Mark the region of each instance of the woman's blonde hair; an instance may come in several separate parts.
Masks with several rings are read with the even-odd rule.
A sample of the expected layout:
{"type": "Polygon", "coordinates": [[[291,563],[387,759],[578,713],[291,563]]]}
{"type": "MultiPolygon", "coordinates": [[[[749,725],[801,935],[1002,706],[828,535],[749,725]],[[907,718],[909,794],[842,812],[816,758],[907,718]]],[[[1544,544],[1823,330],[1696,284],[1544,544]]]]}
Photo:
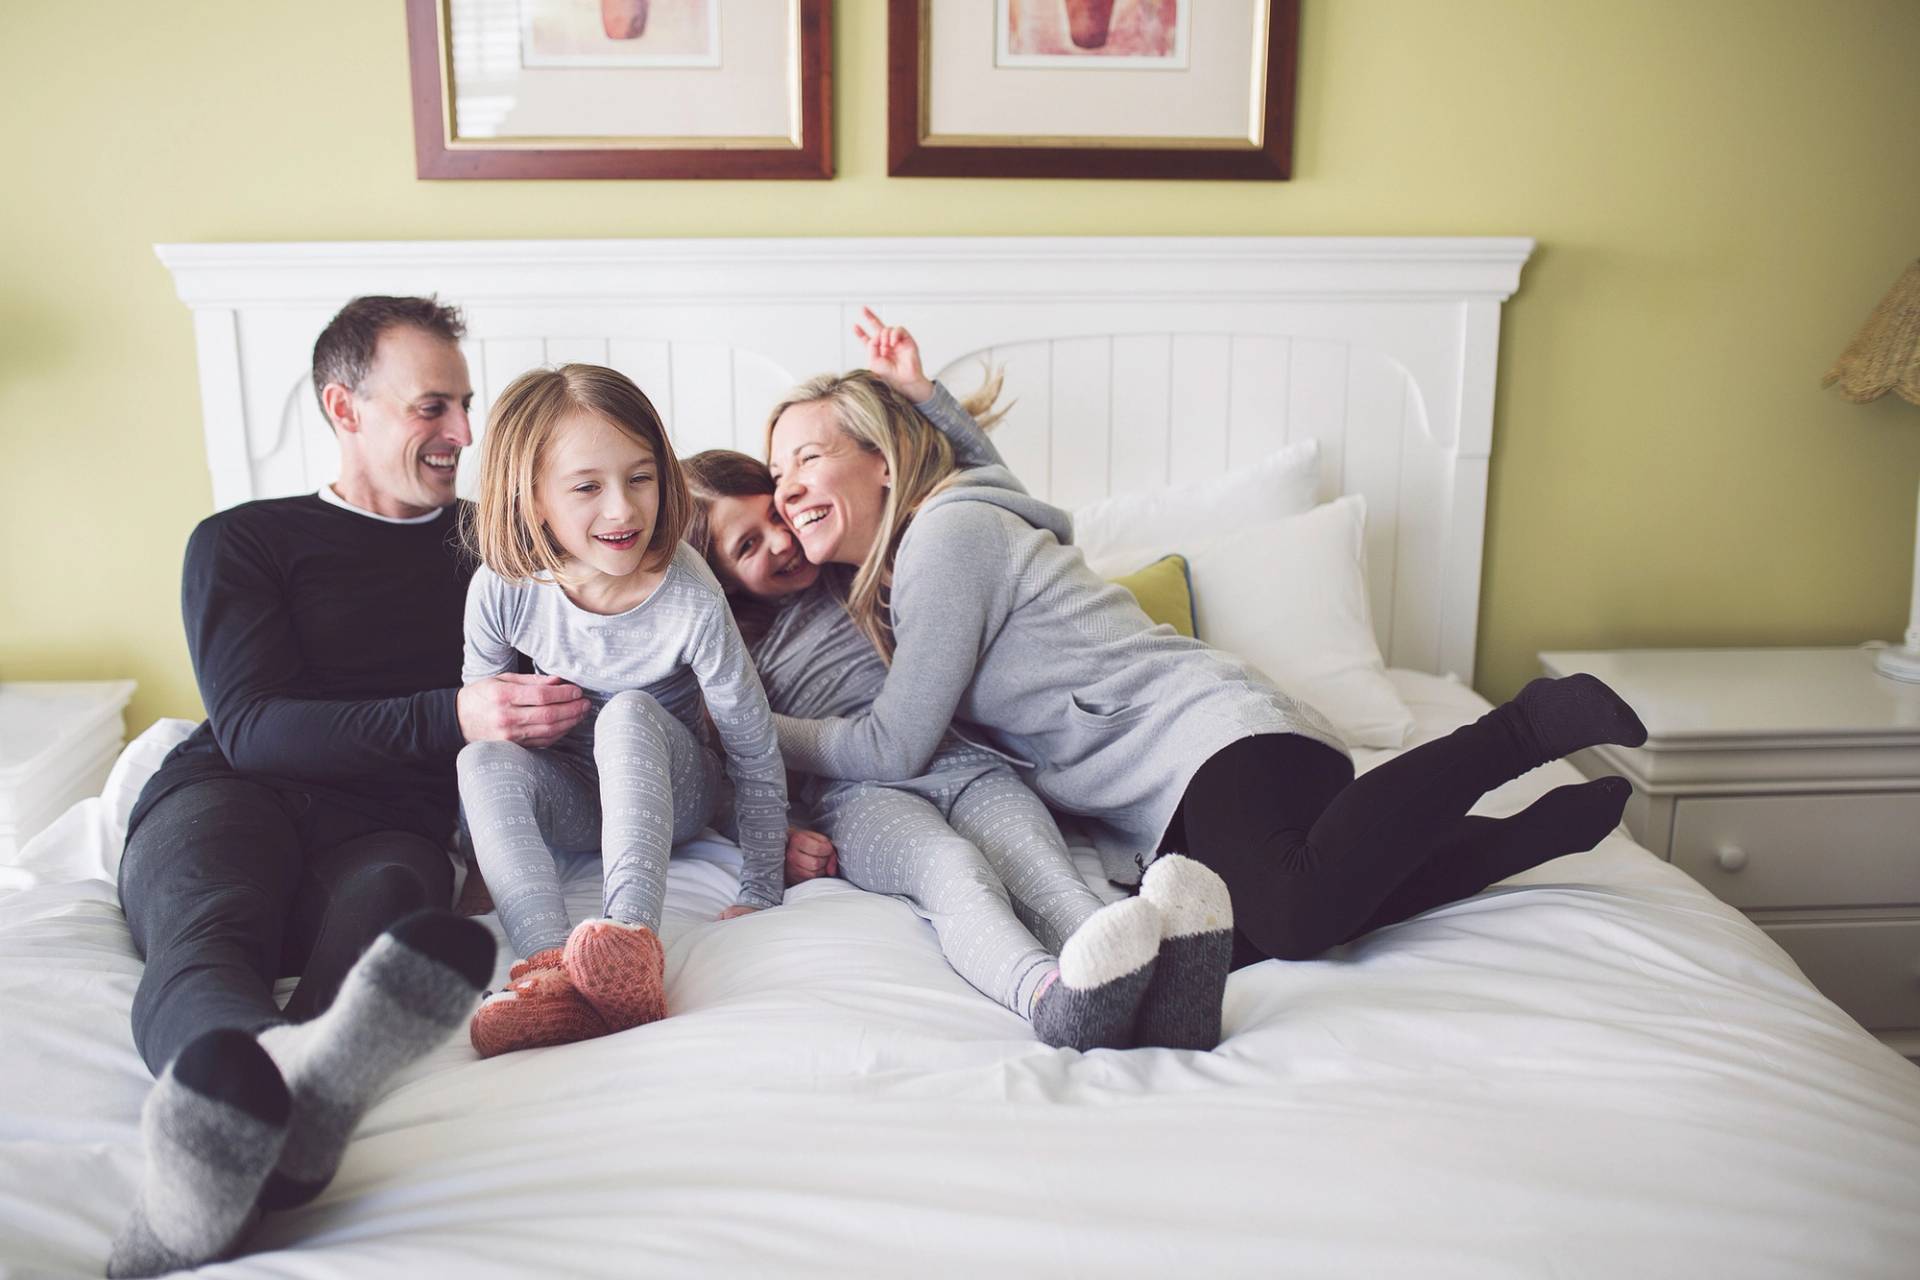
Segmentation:
{"type": "Polygon", "coordinates": [[[652,451],[659,495],[658,512],[642,565],[651,572],[666,564],[686,529],[692,505],[681,469],[668,440],[664,422],[646,395],[626,375],[602,366],[572,363],[553,369],[534,369],[513,380],[492,405],[481,456],[479,495],[466,533],[470,547],[490,569],[509,582],[521,583],[545,574],[564,581],[567,557],[536,515],[534,491],[545,454],[564,418],[584,412],[600,419],[652,451]]]}
{"type": "MultiPolygon", "coordinates": [[[[777,403],[768,416],[765,435],[770,455],[773,429],[783,413],[799,405],[821,403],[830,406],[839,429],[863,451],[880,455],[889,475],[876,540],[859,566],[823,565],[821,579],[888,663],[895,649],[888,605],[895,553],[914,516],[927,499],[949,486],[959,473],[950,441],[923,418],[905,397],[868,370],[856,370],[841,374],[822,374],[798,385],[777,403]]],[[[1006,411],[994,407],[1003,383],[1003,374],[990,370],[984,385],[960,402],[984,429],[997,424],[1006,411]]]]}

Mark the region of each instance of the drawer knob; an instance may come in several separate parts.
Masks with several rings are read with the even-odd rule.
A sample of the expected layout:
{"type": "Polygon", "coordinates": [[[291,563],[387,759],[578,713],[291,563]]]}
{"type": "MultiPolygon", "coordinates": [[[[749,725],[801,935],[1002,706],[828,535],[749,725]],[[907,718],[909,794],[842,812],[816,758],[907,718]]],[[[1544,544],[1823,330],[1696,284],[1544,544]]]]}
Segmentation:
{"type": "Polygon", "coordinates": [[[1747,864],[1748,856],[1744,850],[1736,846],[1722,846],[1715,854],[1716,863],[1723,871],[1731,873],[1740,872],[1747,864]]]}

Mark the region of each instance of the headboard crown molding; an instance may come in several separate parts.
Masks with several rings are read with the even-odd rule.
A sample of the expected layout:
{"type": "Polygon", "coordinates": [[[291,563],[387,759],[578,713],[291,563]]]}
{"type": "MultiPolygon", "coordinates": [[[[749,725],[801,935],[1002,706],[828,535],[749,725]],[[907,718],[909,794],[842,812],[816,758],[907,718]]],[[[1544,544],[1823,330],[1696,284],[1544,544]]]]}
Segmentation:
{"type": "Polygon", "coordinates": [[[155,246],[194,316],[208,457],[217,506],[310,491],[335,475],[336,445],[308,384],[312,342],[333,312],[356,294],[434,294],[463,308],[478,433],[494,395],[526,368],[565,361],[605,363],[629,373],[657,402],[681,451],[720,446],[758,452],[766,408],[799,378],[864,362],[850,328],[863,303],[912,328],[936,369],[965,389],[982,356],[1005,370],[1012,410],[996,439],[1033,491],[1069,509],[1106,494],[1203,479],[1307,436],[1319,441],[1320,496],[1365,495],[1370,606],[1382,650],[1395,665],[1472,678],[1501,304],[1515,291],[1534,242],[1528,238],[1206,237],[984,237],[175,244],[155,246]]]}
{"type": "Polygon", "coordinates": [[[904,273],[920,273],[927,298],[1104,296],[1475,297],[1502,300],[1512,295],[1535,242],[1524,238],[1249,237],[1017,237],[1013,238],[723,239],[235,243],[156,245],[156,253],[173,274],[181,300],[194,307],[322,301],[412,281],[409,291],[435,292],[467,302],[566,295],[582,299],[812,300],[827,292],[887,290],[904,273]]]}

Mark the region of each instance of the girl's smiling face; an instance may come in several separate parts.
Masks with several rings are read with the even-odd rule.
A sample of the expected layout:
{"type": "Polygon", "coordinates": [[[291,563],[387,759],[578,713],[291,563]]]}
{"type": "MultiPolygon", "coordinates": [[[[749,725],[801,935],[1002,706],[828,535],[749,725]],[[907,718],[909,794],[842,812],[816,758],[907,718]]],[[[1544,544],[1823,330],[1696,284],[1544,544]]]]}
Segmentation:
{"type": "Polygon", "coordinates": [[[861,564],[879,535],[889,479],[887,465],[881,454],[863,448],[840,428],[831,403],[816,401],[789,406],[774,425],[770,436],[769,469],[776,482],[775,504],[779,514],[797,535],[808,560],[816,564],[830,563],[861,564]]]}
{"type": "Polygon", "coordinates": [[[775,601],[811,587],[819,578],[819,568],[806,558],[796,537],[780,518],[772,495],[714,498],[708,505],[707,520],[711,538],[713,564],[724,586],[763,601],[775,601]]]}
{"type": "Polygon", "coordinates": [[[534,488],[534,513],[573,564],[607,578],[626,578],[644,567],[659,511],[660,492],[654,454],[647,445],[594,414],[574,413],[560,421],[544,453],[534,488]]]}

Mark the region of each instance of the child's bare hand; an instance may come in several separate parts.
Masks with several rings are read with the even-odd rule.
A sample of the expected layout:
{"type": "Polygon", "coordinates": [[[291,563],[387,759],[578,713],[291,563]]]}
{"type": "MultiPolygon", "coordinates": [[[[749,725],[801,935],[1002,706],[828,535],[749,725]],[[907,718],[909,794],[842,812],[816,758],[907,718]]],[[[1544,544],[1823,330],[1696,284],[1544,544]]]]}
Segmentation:
{"type": "Polygon", "coordinates": [[[719,914],[718,919],[724,921],[757,912],[760,908],[742,904],[736,904],[726,908],[719,914]]]}
{"type": "Polygon", "coordinates": [[[855,324],[853,333],[868,346],[868,369],[917,405],[932,397],[934,388],[924,371],[917,343],[904,327],[884,325],[871,308],[863,307],[861,321],[855,324]]]}
{"type": "Polygon", "coordinates": [[[837,875],[837,852],[831,840],[821,833],[789,826],[785,860],[785,879],[789,886],[823,876],[837,875]]]}

